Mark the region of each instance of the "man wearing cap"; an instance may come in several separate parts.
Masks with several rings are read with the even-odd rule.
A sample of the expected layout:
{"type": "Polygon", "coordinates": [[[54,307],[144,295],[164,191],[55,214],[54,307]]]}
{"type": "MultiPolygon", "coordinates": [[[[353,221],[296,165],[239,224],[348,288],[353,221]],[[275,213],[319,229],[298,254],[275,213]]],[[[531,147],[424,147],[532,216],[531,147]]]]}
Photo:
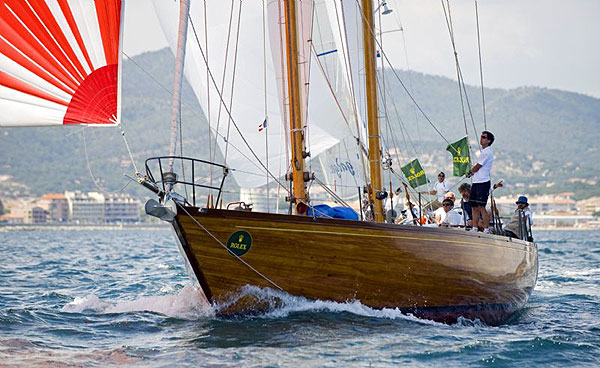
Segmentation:
{"type": "MultiPolygon", "coordinates": [[[[467,177],[472,177],[472,184],[469,202],[472,207],[472,211],[473,219],[478,219],[481,217],[482,221],[483,233],[489,233],[489,215],[485,207],[488,199],[491,187],[491,178],[490,174],[494,158],[491,146],[494,141],[494,135],[488,131],[483,131],[480,138],[480,142],[482,149],[476,164],[467,174],[467,177]]],[[[473,226],[472,231],[478,231],[477,227],[473,226]]]]}
{"type": "Polygon", "coordinates": [[[519,232],[519,221],[520,217],[526,217],[529,222],[529,226],[533,226],[533,221],[531,213],[529,206],[527,197],[521,195],[516,202],[517,208],[514,213],[507,225],[505,227],[505,231],[506,235],[512,238],[519,238],[518,234],[519,232]],[[522,213],[520,216],[520,211],[522,213]]]}
{"type": "Polygon", "coordinates": [[[437,199],[433,201],[431,208],[434,211],[439,208],[441,208],[445,195],[450,189],[449,185],[445,181],[445,173],[441,171],[438,175],[438,182],[435,183],[432,190],[428,193],[432,195],[437,195],[437,199]]]}

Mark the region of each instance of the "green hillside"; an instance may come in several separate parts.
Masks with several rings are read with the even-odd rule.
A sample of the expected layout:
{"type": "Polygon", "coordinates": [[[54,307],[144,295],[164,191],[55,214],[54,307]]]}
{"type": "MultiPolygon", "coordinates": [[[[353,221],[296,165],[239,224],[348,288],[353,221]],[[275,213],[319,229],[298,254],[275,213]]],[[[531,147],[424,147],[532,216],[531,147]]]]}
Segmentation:
{"type": "MultiPolygon", "coordinates": [[[[525,186],[527,193],[573,191],[581,198],[600,193],[599,184],[589,184],[600,179],[600,144],[600,100],[576,93],[532,87],[525,87],[510,90],[486,89],[488,129],[496,134],[497,140],[494,146],[496,157],[495,175],[525,186]],[[568,182],[569,177],[581,179],[577,182],[568,182]]],[[[53,128],[0,128],[0,178],[11,176],[11,180],[0,180],[0,195],[37,194],[77,189],[96,190],[88,172],[83,141],[85,134],[92,172],[109,191],[120,190],[128,181],[122,176],[133,172],[119,129],[107,129],[72,127],[53,128]]],[[[168,154],[170,102],[173,74],[173,57],[168,49],[142,54],[124,62],[122,123],[138,166],[149,156],[168,154]]],[[[448,140],[456,140],[465,135],[457,83],[448,78],[398,71],[399,76],[411,89],[424,110],[448,140]]],[[[417,112],[390,71],[386,72],[387,98],[395,102],[398,113],[416,146],[428,172],[432,173],[440,169],[450,170],[449,154],[445,151],[445,142],[417,112]]],[[[185,156],[208,158],[207,128],[200,108],[187,84],[184,89],[184,107],[182,113],[185,156]]],[[[479,87],[467,87],[477,131],[482,131],[483,127],[479,87]]],[[[403,142],[397,116],[389,101],[388,106],[391,130],[396,136],[396,142],[403,142]]],[[[147,193],[133,183],[125,190],[137,194],[147,193]]],[[[416,156],[412,148],[398,144],[405,156],[416,156]]],[[[470,137],[474,138],[472,124],[468,121],[470,137]]]]}

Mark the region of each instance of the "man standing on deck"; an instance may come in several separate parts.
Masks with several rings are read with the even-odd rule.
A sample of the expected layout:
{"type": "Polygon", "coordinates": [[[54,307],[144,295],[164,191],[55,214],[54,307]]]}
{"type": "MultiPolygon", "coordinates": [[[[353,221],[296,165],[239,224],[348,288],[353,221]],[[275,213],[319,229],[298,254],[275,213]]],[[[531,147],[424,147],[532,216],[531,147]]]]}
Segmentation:
{"type": "MultiPolygon", "coordinates": [[[[491,146],[494,141],[494,135],[488,131],[483,131],[480,138],[480,144],[482,149],[476,165],[467,173],[467,177],[472,177],[473,184],[471,190],[469,202],[472,208],[473,219],[479,219],[481,215],[483,231],[485,233],[489,233],[489,216],[486,210],[486,206],[490,191],[491,185],[491,178],[490,174],[494,158],[491,146]]],[[[477,227],[473,226],[472,231],[478,231],[477,227]]]]}

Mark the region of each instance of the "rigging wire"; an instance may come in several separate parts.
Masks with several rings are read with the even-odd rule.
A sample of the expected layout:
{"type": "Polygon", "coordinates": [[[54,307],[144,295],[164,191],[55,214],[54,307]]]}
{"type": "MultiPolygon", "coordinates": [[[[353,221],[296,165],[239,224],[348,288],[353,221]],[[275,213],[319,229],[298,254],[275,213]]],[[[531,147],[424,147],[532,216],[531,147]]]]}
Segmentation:
{"type": "MultiPolygon", "coordinates": [[[[168,94],[172,95],[173,92],[166,87],[159,81],[155,78],[140,65],[131,57],[124,52],[123,53],[128,59],[131,62],[137,67],[168,94]]],[[[239,148],[234,144],[230,142],[230,146],[234,149],[250,163],[260,170],[263,168],[249,157],[239,148]]],[[[201,120],[205,118],[204,116],[196,112],[194,108],[182,101],[182,106],[188,109],[188,111],[195,115],[195,116],[201,120]]],[[[215,134],[215,138],[216,137],[222,138],[225,142],[226,137],[221,134],[214,128],[210,127],[211,131],[215,134]]],[[[234,170],[233,168],[229,168],[230,170],[234,170]]]]}
{"type": "MultiPolygon", "coordinates": [[[[237,68],[237,61],[239,40],[241,21],[242,7],[242,3],[240,0],[240,6],[239,6],[237,26],[236,33],[236,37],[234,55],[233,68],[231,84],[230,100],[229,105],[229,109],[231,112],[233,102],[235,79],[237,68]]],[[[229,142],[231,121],[231,115],[229,115],[228,123],[227,128],[227,138],[224,157],[224,161],[227,162],[229,142]]],[[[228,62],[226,60],[225,64],[228,62]]]]}
{"type": "MultiPolygon", "coordinates": [[[[220,96],[220,91],[223,91],[225,87],[225,81],[228,62],[229,51],[231,31],[233,23],[234,2],[232,0],[231,6],[226,44],[225,51],[223,67],[223,71],[221,83],[221,88],[219,89],[215,86],[220,96]]],[[[222,106],[223,105],[219,104],[217,116],[216,130],[219,131],[220,124],[221,120],[222,106]]],[[[211,162],[215,160],[216,152],[216,143],[211,153],[210,158],[211,162]]],[[[206,58],[207,72],[210,78],[208,58],[206,58]]],[[[194,29],[194,34],[196,35],[196,39],[199,46],[200,46],[200,42],[194,29]]],[[[210,86],[208,79],[207,80],[207,85],[210,86]]],[[[226,141],[229,140],[225,137],[226,141]]],[[[241,9],[241,3],[240,6],[241,9]]]]}
{"type": "Polygon", "coordinates": [[[477,0],[474,1],[475,7],[476,20],[477,32],[478,52],[479,62],[480,82],[481,86],[482,104],[483,112],[484,126],[484,130],[488,131],[487,130],[487,122],[486,111],[485,96],[484,89],[483,72],[482,61],[481,50],[480,33],[479,20],[478,9],[478,5],[477,0]]]}
{"type": "MultiPolygon", "coordinates": [[[[441,0],[441,2],[452,46],[456,65],[458,85],[461,99],[461,103],[463,114],[463,118],[465,126],[465,132],[468,137],[468,132],[465,111],[464,112],[463,92],[468,109],[475,136],[477,137],[478,133],[475,124],[473,114],[467,92],[456,48],[454,33],[449,0],[447,0],[447,11],[446,9],[446,5],[444,5],[444,0],[441,0]]],[[[481,148],[478,142],[479,149],[481,148]]],[[[470,144],[469,146],[469,152],[470,150],[470,144]]]]}
{"type": "Polygon", "coordinates": [[[281,186],[287,190],[288,190],[267,168],[250,145],[246,139],[243,135],[231,113],[224,100],[221,92],[218,88],[217,84],[211,71],[203,49],[199,41],[195,28],[193,21],[190,16],[190,23],[198,45],[201,55],[209,73],[210,79],[216,90],[219,97],[221,103],[229,116],[230,116],[232,124],[233,124],[240,137],[248,149],[257,161],[266,171],[271,177],[275,181],[281,186]]]}
{"type": "MultiPolygon", "coordinates": [[[[405,92],[418,109],[423,116],[432,127],[437,134],[449,145],[450,143],[433,122],[418,103],[415,98],[408,89],[394,68],[386,52],[380,47],[380,52],[382,57],[384,57],[389,66],[392,73],[398,81],[402,87],[405,92]]],[[[379,47],[379,42],[375,36],[375,32],[371,26],[369,30],[375,41],[379,47]]],[[[362,14],[363,21],[367,21],[366,20],[359,2],[359,0],[355,0],[360,10],[360,14],[362,14]]]]}

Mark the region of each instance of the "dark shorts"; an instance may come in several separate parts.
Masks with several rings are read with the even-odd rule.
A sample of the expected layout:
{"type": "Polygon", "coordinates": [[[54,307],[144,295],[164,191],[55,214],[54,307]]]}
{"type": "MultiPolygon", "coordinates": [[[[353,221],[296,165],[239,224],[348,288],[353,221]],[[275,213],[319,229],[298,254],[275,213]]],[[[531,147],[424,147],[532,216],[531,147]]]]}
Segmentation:
{"type": "Polygon", "coordinates": [[[474,183],[471,188],[469,203],[472,207],[485,207],[488,199],[491,185],[490,181],[482,183],[474,183]]]}

